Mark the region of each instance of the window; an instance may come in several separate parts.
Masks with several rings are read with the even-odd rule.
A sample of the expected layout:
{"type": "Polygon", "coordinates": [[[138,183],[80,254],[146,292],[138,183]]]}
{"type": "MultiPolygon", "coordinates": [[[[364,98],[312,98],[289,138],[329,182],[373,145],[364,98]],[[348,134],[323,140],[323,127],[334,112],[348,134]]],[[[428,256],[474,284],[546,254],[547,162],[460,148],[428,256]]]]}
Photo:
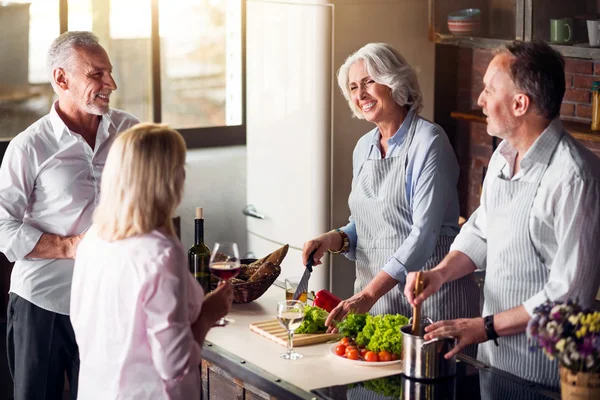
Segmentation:
{"type": "Polygon", "coordinates": [[[6,142],[16,135],[49,111],[54,95],[50,86],[45,64],[46,52],[52,41],[59,32],[59,0],[31,0],[27,2],[0,2],[0,55],[0,124],[0,141],[6,142]]]}
{"type": "MultiPolygon", "coordinates": [[[[29,51],[25,52],[21,43],[21,58],[28,61],[28,68],[20,69],[11,66],[10,60],[0,60],[0,135],[13,137],[49,110],[53,97],[45,67],[45,57],[50,44],[61,30],[60,21],[66,21],[62,30],[88,30],[94,32],[111,57],[118,89],[111,98],[111,107],[122,109],[135,115],[143,121],[163,122],[180,131],[190,147],[242,144],[246,142],[243,115],[243,83],[242,0],[29,0],[30,6],[25,4],[13,5],[13,9],[28,9],[30,13],[30,24],[15,24],[13,19],[3,16],[0,2],[0,35],[5,29],[29,31],[29,51]],[[18,100],[8,99],[8,93],[2,83],[18,81],[22,92],[18,100]],[[16,79],[3,70],[9,67],[12,74],[29,70],[28,76],[16,79]],[[38,106],[30,118],[16,117],[34,106],[35,102],[38,106]],[[35,93],[36,99],[23,99],[26,93],[35,93]]],[[[0,50],[4,54],[19,54],[3,50],[3,41],[0,50]]],[[[23,21],[27,20],[26,11],[21,11],[23,21]]],[[[20,37],[16,33],[8,37],[20,37]]]]}

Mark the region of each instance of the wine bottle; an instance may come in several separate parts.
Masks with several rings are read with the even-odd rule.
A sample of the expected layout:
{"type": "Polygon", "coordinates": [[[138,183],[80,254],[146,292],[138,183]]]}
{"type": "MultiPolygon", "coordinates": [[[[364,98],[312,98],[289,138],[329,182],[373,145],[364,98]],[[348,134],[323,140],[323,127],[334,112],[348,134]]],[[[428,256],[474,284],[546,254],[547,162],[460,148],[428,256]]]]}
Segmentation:
{"type": "Polygon", "coordinates": [[[203,210],[200,206],[196,208],[195,229],[195,238],[194,245],[188,250],[189,269],[201,286],[203,287],[205,294],[209,293],[211,290],[211,277],[209,268],[210,252],[209,248],[204,243],[204,227],[203,210]]]}

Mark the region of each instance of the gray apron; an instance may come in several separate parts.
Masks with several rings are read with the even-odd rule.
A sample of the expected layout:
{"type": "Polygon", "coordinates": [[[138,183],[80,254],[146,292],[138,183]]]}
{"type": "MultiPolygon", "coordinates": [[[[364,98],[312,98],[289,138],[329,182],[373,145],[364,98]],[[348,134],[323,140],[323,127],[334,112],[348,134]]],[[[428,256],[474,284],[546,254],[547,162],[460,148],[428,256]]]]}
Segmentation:
{"type": "MultiPolygon", "coordinates": [[[[488,245],[486,275],[484,287],[484,300],[483,315],[495,314],[522,305],[524,301],[543,289],[550,273],[549,269],[540,260],[530,238],[529,229],[530,213],[536,193],[546,169],[545,167],[527,182],[502,179],[500,170],[490,172],[497,176],[490,190],[493,196],[489,196],[487,230],[487,241],[488,245]]],[[[490,341],[480,344],[478,358],[484,362],[525,379],[553,387],[559,387],[559,373],[557,363],[549,360],[541,350],[530,352],[525,332],[521,334],[498,338],[499,346],[490,341]]]]}
{"type": "MultiPolygon", "coordinates": [[[[415,116],[403,142],[400,153],[397,157],[365,161],[354,181],[349,199],[349,206],[356,225],[357,238],[356,253],[356,276],[354,292],[359,292],[381,271],[383,267],[410,234],[412,225],[412,211],[406,195],[406,166],[419,117],[415,116]]],[[[423,303],[422,313],[435,321],[449,319],[473,317],[480,315],[479,299],[481,294],[471,274],[465,277],[443,285],[439,292],[433,295],[423,303]]],[[[412,308],[403,295],[403,284],[399,284],[378,300],[370,311],[371,314],[398,313],[408,317],[412,316],[412,308]]],[[[437,245],[422,270],[429,270],[436,266],[446,255],[454,238],[447,236],[440,236],[437,245]]],[[[473,347],[471,354],[475,355],[473,347]]]]}

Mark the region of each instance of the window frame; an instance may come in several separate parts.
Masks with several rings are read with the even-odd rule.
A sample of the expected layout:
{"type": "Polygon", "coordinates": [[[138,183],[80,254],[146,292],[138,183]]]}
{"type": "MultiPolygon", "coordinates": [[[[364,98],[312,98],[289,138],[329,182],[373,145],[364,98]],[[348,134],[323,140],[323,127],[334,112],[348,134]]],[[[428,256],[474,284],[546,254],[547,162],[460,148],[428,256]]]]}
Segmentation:
{"type": "MultiPolygon", "coordinates": [[[[245,145],[246,141],[246,81],[245,77],[246,67],[246,27],[245,22],[246,8],[245,1],[241,0],[241,53],[241,79],[242,91],[241,95],[242,107],[242,125],[226,126],[204,127],[176,129],[181,133],[185,140],[188,149],[245,145]]],[[[159,0],[151,0],[151,41],[152,101],[152,123],[162,123],[162,102],[161,79],[160,46],[159,23],[159,0]]],[[[68,0],[59,0],[60,35],[68,30],[68,0]]]]}

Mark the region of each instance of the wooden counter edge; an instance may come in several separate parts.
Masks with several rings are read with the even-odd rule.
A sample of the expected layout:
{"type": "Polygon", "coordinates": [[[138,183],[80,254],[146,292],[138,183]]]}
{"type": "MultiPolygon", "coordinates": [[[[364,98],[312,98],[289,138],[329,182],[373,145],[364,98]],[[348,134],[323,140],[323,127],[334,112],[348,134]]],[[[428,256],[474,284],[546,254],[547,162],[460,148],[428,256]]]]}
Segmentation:
{"type": "Polygon", "coordinates": [[[237,378],[279,399],[302,400],[318,400],[317,396],[298,387],[270,373],[248,361],[244,360],[232,353],[208,341],[205,341],[202,352],[202,359],[206,360],[213,363],[237,378]]]}

